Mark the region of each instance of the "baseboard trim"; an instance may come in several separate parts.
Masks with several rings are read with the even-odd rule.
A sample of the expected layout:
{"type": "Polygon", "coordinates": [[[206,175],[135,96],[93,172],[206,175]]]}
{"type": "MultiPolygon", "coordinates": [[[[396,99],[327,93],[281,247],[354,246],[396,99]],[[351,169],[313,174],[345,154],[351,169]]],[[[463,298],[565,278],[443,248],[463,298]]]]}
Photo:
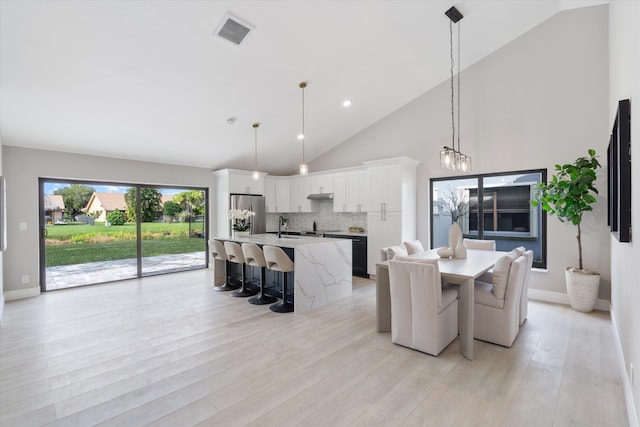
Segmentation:
{"type": "Polygon", "coordinates": [[[35,287],[31,288],[9,291],[5,291],[4,296],[6,301],[10,301],[15,300],[27,298],[39,296],[41,292],[39,287],[35,287]]]}
{"type": "Polygon", "coordinates": [[[627,371],[622,345],[619,338],[619,333],[615,319],[613,308],[611,311],[611,322],[616,350],[619,368],[623,382],[623,389],[627,411],[628,419],[630,427],[639,427],[639,422],[633,396],[630,380],[627,371]]]}
{"type": "MultiPolygon", "coordinates": [[[[570,305],[568,295],[564,293],[555,292],[551,291],[547,291],[529,288],[528,293],[528,297],[529,299],[562,304],[566,305],[570,305]]],[[[602,299],[598,299],[596,302],[595,307],[596,310],[606,311],[610,311],[610,301],[602,299]]]]}

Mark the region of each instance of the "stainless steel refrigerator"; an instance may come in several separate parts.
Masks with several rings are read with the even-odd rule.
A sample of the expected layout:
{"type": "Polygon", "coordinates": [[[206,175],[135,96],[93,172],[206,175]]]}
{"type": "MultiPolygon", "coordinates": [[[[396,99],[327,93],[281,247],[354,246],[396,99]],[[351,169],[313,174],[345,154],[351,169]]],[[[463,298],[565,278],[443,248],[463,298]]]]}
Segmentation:
{"type": "MultiPolygon", "coordinates": [[[[230,194],[230,209],[250,210],[256,213],[252,220],[251,225],[251,234],[261,234],[266,233],[266,221],[265,202],[265,198],[260,195],[238,194],[230,194]]],[[[232,228],[230,219],[229,224],[229,229],[231,233],[232,228]]]]}

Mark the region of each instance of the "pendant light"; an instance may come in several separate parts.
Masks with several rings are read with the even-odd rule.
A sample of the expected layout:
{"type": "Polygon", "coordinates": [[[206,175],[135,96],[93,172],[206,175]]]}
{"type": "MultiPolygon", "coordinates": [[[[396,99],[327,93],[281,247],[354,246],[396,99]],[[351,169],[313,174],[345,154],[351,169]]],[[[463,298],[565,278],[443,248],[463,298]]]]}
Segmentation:
{"type": "Polygon", "coordinates": [[[308,84],[306,82],[302,82],[298,85],[302,90],[302,134],[298,135],[298,139],[302,141],[302,161],[299,167],[299,174],[305,177],[308,173],[308,166],[305,162],[305,111],[304,106],[305,108],[304,90],[308,84]]]}
{"type": "Polygon", "coordinates": [[[254,181],[255,180],[256,181],[260,179],[260,171],[259,173],[258,168],[257,141],[257,135],[258,131],[259,123],[255,123],[251,126],[254,128],[254,170],[252,176],[254,181]]]}
{"type": "Polygon", "coordinates": [[[451,147],[444,146],[440,154],[440,167],[458,172],[467,172],[471,171],[471,157],[462,153],[460,146],[460,25],[458,23],[464,16],[454,7],[452,7],[444,13],[450,20],[450,76],[451,98],[451,112],[452,138],[451,147]],[[454,85],[454,72],[455,66],[453,42],[453,23],[457,24],[457,39],[458,37],[457,54],[457,121],[458,127],[456,135],[456,117],[455,118],[456,107],[454,85]],[[457,149],[456,146],[456,137],[457,135],[457,149]]]}

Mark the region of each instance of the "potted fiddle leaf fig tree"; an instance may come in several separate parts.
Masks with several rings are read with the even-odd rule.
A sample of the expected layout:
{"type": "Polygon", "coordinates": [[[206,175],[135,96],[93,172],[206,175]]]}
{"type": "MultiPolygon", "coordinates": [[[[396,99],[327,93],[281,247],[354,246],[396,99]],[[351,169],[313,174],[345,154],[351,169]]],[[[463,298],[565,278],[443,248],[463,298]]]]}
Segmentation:
{"type": "Polygon", "coordinates": [[[600,273],[583,268],[581,224],[585,212],[592,211],[592,206],[596,201],[597,188],[595,187],[596,175],[596,169],[601,166],[597,159],[595,150],[589,148],[587,157],[580,157],[570,164],[555,165],[556,172],[549,183],[537,183],[534,199],[530,202],[534,206],[539,206],[548,213],[556,216],[562,222],[569,222],[577,226],[578,267],[566,267],[565,274],[567,292],[571,307],[579,311],[588,312],[592,311],[597,300],[600,278],[600,273]]]}

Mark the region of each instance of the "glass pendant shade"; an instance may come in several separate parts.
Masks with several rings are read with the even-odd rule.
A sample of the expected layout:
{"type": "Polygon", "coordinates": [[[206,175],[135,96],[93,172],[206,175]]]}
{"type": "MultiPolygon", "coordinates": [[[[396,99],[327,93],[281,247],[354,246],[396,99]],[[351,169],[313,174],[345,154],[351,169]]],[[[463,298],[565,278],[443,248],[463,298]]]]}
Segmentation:
{"type": "Polygon", "coordinates": [[[308,166],[305,162],[305,105],[304,90],[308,84],[305,82],[301,82],[299,85],[302,91],[302,131],[297,138],[302,141],[302,160],[299,166],[299,174],[302,176],[306,176],[308,173],[308,166]]]}
{"type": "Polygon", "coordinates": [[[255,170],[252,175],[253,180],[257,181],[258,180],[260,179],[260,172],[256,170],[255,170]]]}

